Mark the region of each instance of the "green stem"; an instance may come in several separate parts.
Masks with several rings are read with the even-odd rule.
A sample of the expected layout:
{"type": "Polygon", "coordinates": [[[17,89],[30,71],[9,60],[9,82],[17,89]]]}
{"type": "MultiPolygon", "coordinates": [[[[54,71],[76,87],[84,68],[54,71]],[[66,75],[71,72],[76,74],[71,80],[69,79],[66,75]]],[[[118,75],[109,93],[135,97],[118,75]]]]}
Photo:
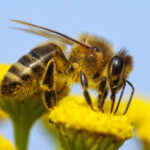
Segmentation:
{"type": "Polygon", "coordinates": [[[148,143],[144,143],[144,145],[143,150],[149,150],[150,149],[150,145],[148,143]]]}
{"type": "Polygon", "coordinates": [[[20,120],[13,120],[14,132],[15,144],[17,148],[17,150],[27,150],[28,144],[29,135],[32,124],[32,123],[26,121],[28,120],[23,120],[19,119],[20,120]]]}
{"type": "Polygon", "coordinates": [[[39,94],[37,94],[30,97],[27,97],[21,100],[15,99],[10,99],[3,97],[3,99],[0,99],[0,104],[1,108],[9,114],[13,124],[14,128],[14,134],[15,142],[17,149],[18,150],[27,150],[29,134],[30,134],[30,130],[32,126],[39,117],[46,112],[46,110],[42,100],[39,94]]]}

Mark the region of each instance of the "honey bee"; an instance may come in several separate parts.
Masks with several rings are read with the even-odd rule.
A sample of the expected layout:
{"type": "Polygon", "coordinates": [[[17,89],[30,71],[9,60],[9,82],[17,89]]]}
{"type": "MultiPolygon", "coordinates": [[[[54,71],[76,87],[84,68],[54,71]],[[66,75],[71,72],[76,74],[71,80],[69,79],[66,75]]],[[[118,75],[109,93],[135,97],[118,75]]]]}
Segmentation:
{"type": "MultiPolygon", "coordinates": [[[[80,34],[77,40],[63,34],[47,28],[42,27],[25,22],[17,20],[11,20],[11,21],[25,25],[30,28],[25,29],[21,28],[16,28],[21,30],[42,36],[46,37],[50,39],[47,43],[42,44],[34,48],[28,53],[22,57],[15,63],[11,67],[6,74],[1,84],[1,95],[11,97],[19,98],[32,95],[38,92],[41,92],[43,99],[45,104],[48,109],[56,105],[57,95],[62,95],[63,91],[68,88],[75,83],[80,83],[83,89],[83,94],[88,105],[93,109],[93,107],[90,95],[87,88],[93,89],[98,91],[98,107],[103,113],[103,106],[108,93],[109,91],[111,94],[111,105],[110,112],[115,114],[118,110],[120,102],[122,98],[126,84],[127,83],[131,86],[132,90],[127,106],[124,112],[126,114],[133,96],[134,92],[134,88],[132,84],[126,79],[132,70],[133,66],[133,58],[129,55],[125,49],[121,49],[119,52],[115,53],[113,48],[111,44],[102,38],[92,35],[85,33],[80,34]],[[122,89],[115,111],[113,111],[116,97],[116,94],[122,89]],[[66,56],[66,45],[70,45],[71,47],[70,53],[66,56]],[[61,82],[61,86],[57,84],[61,82]]],[[[66,96],[68,93],[66,91],[66,96]]]]}

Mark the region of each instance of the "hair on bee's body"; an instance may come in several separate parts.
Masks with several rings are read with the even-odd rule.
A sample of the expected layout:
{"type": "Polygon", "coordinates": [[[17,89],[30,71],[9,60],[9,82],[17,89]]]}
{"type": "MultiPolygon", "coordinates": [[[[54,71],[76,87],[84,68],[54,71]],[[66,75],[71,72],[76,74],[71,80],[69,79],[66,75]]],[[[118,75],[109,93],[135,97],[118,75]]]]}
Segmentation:
{"type": "MultiPolygon", "coordinates": [[[[87,49],[77,44],[74,44],[71,49],[71,51],[69,57],[69,61],[77,65],[78,65],[79,70],[82,70],[82,72],[86,73],[87,79],[88,77],[89,82],[91,81],[91,85],[89,84],[90,88],[97,89],[97,80],[98,82],[102,75],[102,74],[106,68],[107,65],[113,55],[113,49],[111,45],[109,45],[109,43],[102,39],[95,36],[91,35],[87,33],[81,33],[81,34],[78,39],[78,40],[82,42],[86,45],[87,45],[92,48],[87,50],[87,49]],[[93,86],[92,84],[93,82],[93,86]]],[[[78,82],[80,80],[79,78],[78,82]]],[[[80,72],[79,73],[80,75],[80,72]]]]}
{"type": "Polygon", "coordinates": [[[93,109],[91,98],[88,92],[88,88],[90,88],[98,91],[98,106],[101,111],[103,111],[103,105],[108,92],[109,90],[111,93],[111,99],[112,101],[111,110],[112,113],[115,101],[115,97],[118,91],[122,88],[122,91],[116,108],[114,113],[116,113],[118,109],[125,87],[127,82],[132,88],[132,92],[127,106],[124,115],[127,111],[133,96],[134,91],[134,87],[130,82],[126,80],[132,69],[133,64],[131,56],[127,54],[126,50],[122,50],[115,54],[115,53],[111,44],[102,38],[85,33],[80,34],[77,40],[58,32],[42,27],[38,26],[28,23],[16,20],[12,20],[12,21],[23,24],[32,28],[27,29],[18,29],[28,32],[50,38],[51,40],[44,44],[40,45],[36,47],[17,61],[8,71],[5,76],[2,82],[1,87],[1,95],[13,97],[22,97],[32,95],[37,92],[41,92],[44,101],[49,109],[56,104],[57,96],[61,97],[67,95],[69,91],[69,87],[76,82],[81,83],[83,90],[83,94],[87,103],[93,109]],[[66,45],[70,45],[71,49],[67,58],[65,54],[66,45]]]}

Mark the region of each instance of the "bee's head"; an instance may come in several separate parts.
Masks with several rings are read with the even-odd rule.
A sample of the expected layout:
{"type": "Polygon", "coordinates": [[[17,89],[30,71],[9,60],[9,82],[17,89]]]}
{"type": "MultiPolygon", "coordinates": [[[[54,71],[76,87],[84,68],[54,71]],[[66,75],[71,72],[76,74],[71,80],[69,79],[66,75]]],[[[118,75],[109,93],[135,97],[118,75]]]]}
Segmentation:
{"type": "Polygon", "coordinates": [[[124,82],[128,76],[132,69],[133,64],[132,59],[132,57],[131,56],[127,54],[126,50],[121,50],[121,51],[112,57],[112,58],[109,64],[108,72],[108,76],[109,84],[112,92],[113,90],[116,94],[116,92],[121,89],[124,83],[124,82]]]}

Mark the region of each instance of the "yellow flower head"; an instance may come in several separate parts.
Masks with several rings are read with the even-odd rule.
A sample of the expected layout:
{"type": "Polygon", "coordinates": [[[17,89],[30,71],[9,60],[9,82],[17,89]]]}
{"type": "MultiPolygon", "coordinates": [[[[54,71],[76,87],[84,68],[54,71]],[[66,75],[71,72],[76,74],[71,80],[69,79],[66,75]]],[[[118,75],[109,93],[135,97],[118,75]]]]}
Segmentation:
{"type": "Polygon", "coordinates": [[[0,136],[0,150],[15,150],[15,149],[11,142],[5,139],[4,137],[0,136]]]}
{"type": "Polygon", "coordinates": [[[146,99],[142,98],[138,97],[140,98],[135,98],[134,101],[133,101],[128,113],[128,116],[133,120],[133,124],[134,124],[136,128],[141,125],[146,121],[149,120],[150,122],[150,101],[149,103],[146,99]]]}
{"type": "Polygon", "coordinates": [[[142,97],[141,99],[139,95],[139,98],[135,98],[135,100],[134,100],[128,113],[128,116],[134,121],[132,121],[135,127],[135,130],[138,138],[143,142],[145,150],[149,150],[150,148],[150,102],[146,99],[142,97]]]}
{"type": "Polygon", "coordinates": [[[149,149],[150,147],[150,120],[148,121],[143,122],[143,124],[142,124],[137,128],[136,129],[137,136],[138,136],[140,140],[142,140],[144,144],[149,145],[149,149]]]}
{"type": "MultiPolygon", "coordinates": [[[[144,96],[137,96],[139,97],[135,97],[129,109],[129,110],[126,115],[129,117],[132,123],[135,127],[136,134],[139,139],[141,140],[144,145],[145,150],[149,150],[150,148],[150,101],[149,103],[148,98],[144,98],[144,96]]],[[[116,113],[120,114],[122,109],[123,110],[124,110],[126,105],[125,103],[122,103],[119,108],[119,111],[116,113]]]]}
{"type": "MultiPolygon", "coordinates": [[[[99,111],[93,111],[86,103],[84,99],[76,96],[72,96],[74,97],[67,97],[62,100],[61,101],[50,113],[49,117],[51,122],[54,122],[61,130],[64,129],[63,133],[66,134],[70,132],[71,131],[65,132],[69,130],[75,131],[79,133],[84,132],[84,134],[88,134],[94,136],[96,136],[94,140],[99,139],[108,140],[110,145],[121,142],[125,141],[127,139],[131,138],[133,135],[133,130],[132,132],[133,127],[127,117],[127,116],[123,115],[119,116],[115,116],[111,114],[107,113],[102,113],[99,111]]],[[[103,142],[98,141],[100,142],[98,146],[99,150],[103,142]]],[[[88,139],[84,139],[85,137],[82,138],[86,141],[88,139]]],[[[74,148],[78,150],[78,147],[74,148]]]]}

